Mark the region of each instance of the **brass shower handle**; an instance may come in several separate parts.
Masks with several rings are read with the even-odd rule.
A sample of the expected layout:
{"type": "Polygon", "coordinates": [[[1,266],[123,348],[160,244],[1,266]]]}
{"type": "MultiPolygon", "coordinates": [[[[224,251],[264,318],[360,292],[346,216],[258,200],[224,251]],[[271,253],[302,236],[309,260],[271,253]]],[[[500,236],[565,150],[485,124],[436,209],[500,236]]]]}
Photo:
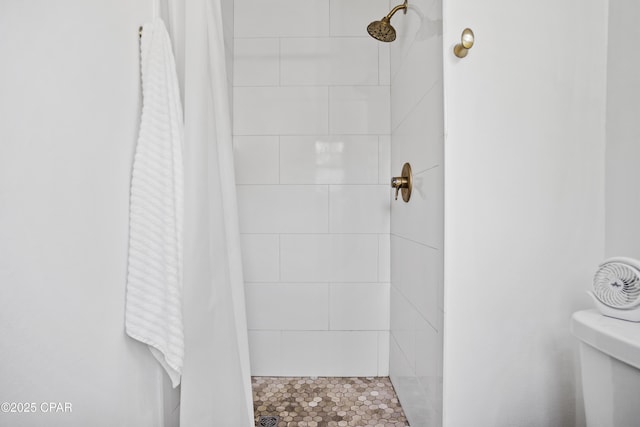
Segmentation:
{"type": "Polygon", "coordinates": [[[463,30],[461,38],[461,43],[455,45],[454,50],[453,48],[454,54],[459,58],[463,58],[467,56],[468,50],[472,48],[474,44],[474,33],[469,27],[463,30]]]}
{"type": "Polygon", "coordinates": [[[403,193],[402,194],[402,198],[404,202],[408,202],[410,199],[413,185],[412,180],[412,174],[411,167],[409,163],[404,163],[400,177],[393,177],[391,180],[391,187],[396,188],[395,197],[397,201],[399,192],[403,193]]]}
{"type": "Polygon", "coordinates": [[[402,189],[408,188],[409,181],[407,178],[399,177],[393,177],[392,179],[391,186],[396,189],[395,196],[395,200],[399,199],[398,198],[399,191],[402,189]]]}

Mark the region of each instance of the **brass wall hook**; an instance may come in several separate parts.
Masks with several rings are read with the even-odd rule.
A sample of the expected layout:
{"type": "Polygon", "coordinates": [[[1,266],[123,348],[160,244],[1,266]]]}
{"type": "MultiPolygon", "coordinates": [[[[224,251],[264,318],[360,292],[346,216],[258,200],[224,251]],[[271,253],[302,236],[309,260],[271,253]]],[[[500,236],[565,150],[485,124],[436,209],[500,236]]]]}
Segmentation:
{"type": "Polygon", "coordinates": [[[474,33],[470,28],[466,28],[462,33],[461,39],[461,43],[455,45],[453,51],[456,57],[463,58],[467,56],[468,50],[472,48],[474,44],[474,33]]]}
{"type": "Polygon", "coordinates": [[[393,177],[391,180],[391,186],[396,189],[395,196],[396,201],[401,190],[403,202],[408,202],[410,199],[413,185],[412,180],[412,172],[411,167],[409,163],[404,163],[400,177],[393,177]]]}

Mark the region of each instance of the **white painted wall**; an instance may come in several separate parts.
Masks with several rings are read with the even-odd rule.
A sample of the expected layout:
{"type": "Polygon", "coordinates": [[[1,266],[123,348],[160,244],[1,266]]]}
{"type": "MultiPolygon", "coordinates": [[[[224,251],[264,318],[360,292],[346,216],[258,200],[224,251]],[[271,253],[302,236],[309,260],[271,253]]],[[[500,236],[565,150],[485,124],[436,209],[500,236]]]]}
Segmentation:
{"type": "Polygon", "coordinates": [[[417,0],[410,2],[407,14],[397,13],[391,21],[397,31],[397,40],[391,44],[391,173],[398,176],[405,161],[412,165],[415,186],[409,204],[400,200],[391,203],[391,306],[390,377],[412,427],[439,426],[442,422],[443,283],[443,174],[444,158],[442,15],[442,0],[417,0]]]}
{"type": "Polygon", "coordinates": [[[640,216],[640,194],[636,160],[640,158],[640,102],[640,75],[637,71],[640,65],[637,55],[630,54],[625,47],[632,40],[640,36],[640,27],[637,25],[640,19],[640,4],[631,0],[609,0],[609,16],[607,82],[607,137],[606,190],[606,256],[627,256],[640,259],[640,228],[638,220],[640,216]]]}
{"type": "Polygon", "coordinates": [[[235,0],[234,141],[237,180],[252,369],[254,375],[305,375],[372,376],[388,374],[389,311],[389,49],[366,35],[367,23],[387,13],[388,0],[235,0]]]}
{"type": "Polygon", "coordinates": [[[444,425],[452,427],[483,426],[575,426],[575,341],[568,331],[571,312],[592,306],[583,292],[590,287],[593,271],[604,255],[605,103],[607,21],[607,0],[557,2],[550,0],[532,2],[455,0],[444,2],[445,87],[445,347],[444,380],[444,425]],[[455,59],[450,50],[460,39],[461,31],[468,26],[476,32],[476,44],[465,60],[455,59]]]}
{"type": "Polygon", "coordinates": [[[138,26],[151,16],[151,1],[81,1],[71,0],[63,2],[38,1],[34,2],[4,1],[0,3],[0,236],[0,401],[14,402],[46,402],[71,402],[72,413],[0,414],[0,425],[23,426],[109,426],[154,427],[175,424],[175,394],[169,393],[163,403],[163,375],[146,347],[124,336],[124,305],[128,233],[128,203],[131,166],[139,116],[138,26]]]}

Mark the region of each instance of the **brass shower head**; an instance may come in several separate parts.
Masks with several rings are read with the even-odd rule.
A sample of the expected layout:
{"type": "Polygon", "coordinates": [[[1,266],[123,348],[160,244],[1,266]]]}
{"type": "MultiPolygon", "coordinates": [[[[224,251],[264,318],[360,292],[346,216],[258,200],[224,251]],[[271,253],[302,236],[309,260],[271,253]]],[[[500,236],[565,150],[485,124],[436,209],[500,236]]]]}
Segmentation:
{"type": "Polygon", "coordinates": [[[391,17],[399,10],[403,9],[405,14],[407,10],[407,0],[405,0],[403,4],[395,6],[389,13],[389,14],[378,21],[371,22],[367,27],[368,33],[374,38],[383,42],[393,42],[396,38],[396,31],[390,23],[391,17]]]}

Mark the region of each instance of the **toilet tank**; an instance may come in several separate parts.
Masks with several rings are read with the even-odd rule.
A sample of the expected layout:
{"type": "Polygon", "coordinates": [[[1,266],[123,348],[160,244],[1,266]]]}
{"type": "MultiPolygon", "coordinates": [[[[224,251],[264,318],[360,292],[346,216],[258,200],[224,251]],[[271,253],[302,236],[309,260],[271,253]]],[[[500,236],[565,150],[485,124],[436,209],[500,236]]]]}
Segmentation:
{"type": "Polygon", "coordinates": [[[574,313],[571,322],[571,331],[580,341],[580,360],[587,427],[640,427],[640,323],[625,321],[604,316],[595,310],[586,310],[574,313]]]}

